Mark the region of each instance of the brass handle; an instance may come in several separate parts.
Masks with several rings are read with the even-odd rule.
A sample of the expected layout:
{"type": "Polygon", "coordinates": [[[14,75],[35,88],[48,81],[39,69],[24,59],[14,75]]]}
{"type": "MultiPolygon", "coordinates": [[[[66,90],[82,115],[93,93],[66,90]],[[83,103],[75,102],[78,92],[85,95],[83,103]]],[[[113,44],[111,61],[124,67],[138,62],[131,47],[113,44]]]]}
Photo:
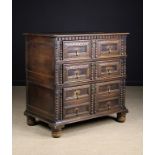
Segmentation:
{"type": "Polygon", "coordinates": [[[79,56],[79,54],[77,50],[76,52],[76,56],[79,56]]]}
{"type": "Polygon", "coordinates": [[[79,77],[79,71],[77,71],[79,70],[75,71],[75,78],[78,79],[79,77]]]}
{"type": "Polygon", "coordinates": [[[110,104],[109,106],[108,104],[108,110],[112,109],[111,108],[110,104]]]}
{"type": "Polygon", "coordinates": [[[109,53],[111,53],[112,47],[110,45],[108,48],[109,53]]]}
{"type": "Polygon", "coordinates": [[[77,116],[79,112],[79,108],[75,108],[75,112],[77,116]]]}
{"type": "Polygon", "coordinates": [[[112,109],[111,108],[110,103],[110,101],[108,101],[107,106],[108,106],[108,110],[112,109]]]}
{"type": "Polygon", "coordinates": [[[77,100],[79,98],[80,92],[81,91],[77,90],[74,92],[74,96],[76,97],[77,100]]]}
{"type": "Polygon", "coordinates": [[[109,69],[107,69],[107,73],[110,74],[111,72],[111,70],[109,69]]]}

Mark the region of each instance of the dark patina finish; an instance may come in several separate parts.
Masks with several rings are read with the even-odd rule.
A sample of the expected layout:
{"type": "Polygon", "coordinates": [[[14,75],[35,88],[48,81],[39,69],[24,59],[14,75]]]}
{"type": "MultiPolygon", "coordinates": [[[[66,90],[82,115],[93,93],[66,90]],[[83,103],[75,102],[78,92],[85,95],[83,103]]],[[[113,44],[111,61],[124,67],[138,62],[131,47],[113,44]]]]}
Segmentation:
{"type": "Polygon", "coordinates": [[[27,125],[36,125],[35,118],[37,118],[49,124],[52,130],[53,137],[60,137],[62,128],[67,124],[108,115],[115,113],[117,114],[117,121],[124,122],[128,111],[125,106],[125,89],[126,67],[126,38],[128,33],[87,33],[83,34],[78,33],[74,34],[32,34],[29,33],[25,34],[26,44],[26,68],[27,90],[27,101],[25,114],[27,117],[27,125]]]}

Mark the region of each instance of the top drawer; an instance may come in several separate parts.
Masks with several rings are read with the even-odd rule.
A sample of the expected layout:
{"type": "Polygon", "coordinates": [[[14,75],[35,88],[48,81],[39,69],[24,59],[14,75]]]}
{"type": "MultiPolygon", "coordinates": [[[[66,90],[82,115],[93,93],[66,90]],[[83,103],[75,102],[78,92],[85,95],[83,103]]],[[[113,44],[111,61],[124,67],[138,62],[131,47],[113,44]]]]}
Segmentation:
{"type": "Polygon", "coordinates": [[[117,39],[119,40],[116,39],[114,40],[97,40],[96,43],[96,57],[100,58],[108,56],[111,56],[122,55],[125,53],[122,51],[121,44],[121,40],[117,39]]]}
{"type": "Polygon", "coordinates": [[[86,59],[90,59],[91,57],[91,41],[85,40],[81,41],[83,40],[79,41],[63,41],[63,60],[73,60],[86,59]]]}

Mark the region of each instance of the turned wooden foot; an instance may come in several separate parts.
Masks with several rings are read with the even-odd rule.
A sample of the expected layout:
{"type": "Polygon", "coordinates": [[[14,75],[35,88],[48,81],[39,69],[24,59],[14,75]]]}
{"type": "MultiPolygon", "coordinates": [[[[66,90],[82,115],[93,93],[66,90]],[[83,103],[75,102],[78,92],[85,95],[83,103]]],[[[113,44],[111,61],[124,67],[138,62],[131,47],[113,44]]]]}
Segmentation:
{"type": "Polygon", "coordinates": [[[27,125],[32,126],[36,125],[36,122],[34,117],[28,116],[27,117],[27,125]]]}
{"type": "Polygon", "coordinates": [[[119,122],[123,122],[121,123],[125,122],[126,118],[126,113],[117,113],[117,121],[119,122]]]}
{"type": "Polygon", "coordinates": [[[53,129],[52,132],[52,137],[55,138],[59,138],[60,137],[62,132],[61,129],[53,129]]]}

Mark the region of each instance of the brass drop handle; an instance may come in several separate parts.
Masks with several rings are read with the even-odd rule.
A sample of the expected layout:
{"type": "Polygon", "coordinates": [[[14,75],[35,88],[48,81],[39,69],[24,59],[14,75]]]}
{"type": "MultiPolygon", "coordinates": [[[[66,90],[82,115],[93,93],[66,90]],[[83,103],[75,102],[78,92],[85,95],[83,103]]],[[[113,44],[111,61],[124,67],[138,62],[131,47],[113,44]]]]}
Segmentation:
{"type": "Polygon", "coordinates": [[[80,92],[81,91],[77,90],[74,92],[74,96],[76,97],[77,100],[79,98],[80,92]]]}
{"type": "Polygon", "coordinates": [[[110,85],[108,88],[108,93],[110,93],[111,92],[110,85]]]}
{"type": "Polygon", "coordinates": [[[77,116],[79,112],[79,108],[75,108],[75,112],[77,116]]]}
{"type": "Polygon", "coordinates": [[[76,56],[79,56],[78,50],[76,50],[76,56]]]}
{"type": "Polygon", "coordinates": [[[110,102],[107,103],[108,109],[109,111],[111,109],[110,102]]]}
{"type": "Polygon", "coordinates": [[[78,79],[79,77],[79,71],[77,69],[75,72],[75,78],[78,79]]]}
{"type": "Polygon", "coordinates": [[[112,47],[110,45],[108,48],[109,53],[111,53],[112,47]]]}
{"type": "Polygon", "coordinates": [[[107,69],[107,73],[110,74],[111,72],[111,70],[109,69],[107,69]]]}

